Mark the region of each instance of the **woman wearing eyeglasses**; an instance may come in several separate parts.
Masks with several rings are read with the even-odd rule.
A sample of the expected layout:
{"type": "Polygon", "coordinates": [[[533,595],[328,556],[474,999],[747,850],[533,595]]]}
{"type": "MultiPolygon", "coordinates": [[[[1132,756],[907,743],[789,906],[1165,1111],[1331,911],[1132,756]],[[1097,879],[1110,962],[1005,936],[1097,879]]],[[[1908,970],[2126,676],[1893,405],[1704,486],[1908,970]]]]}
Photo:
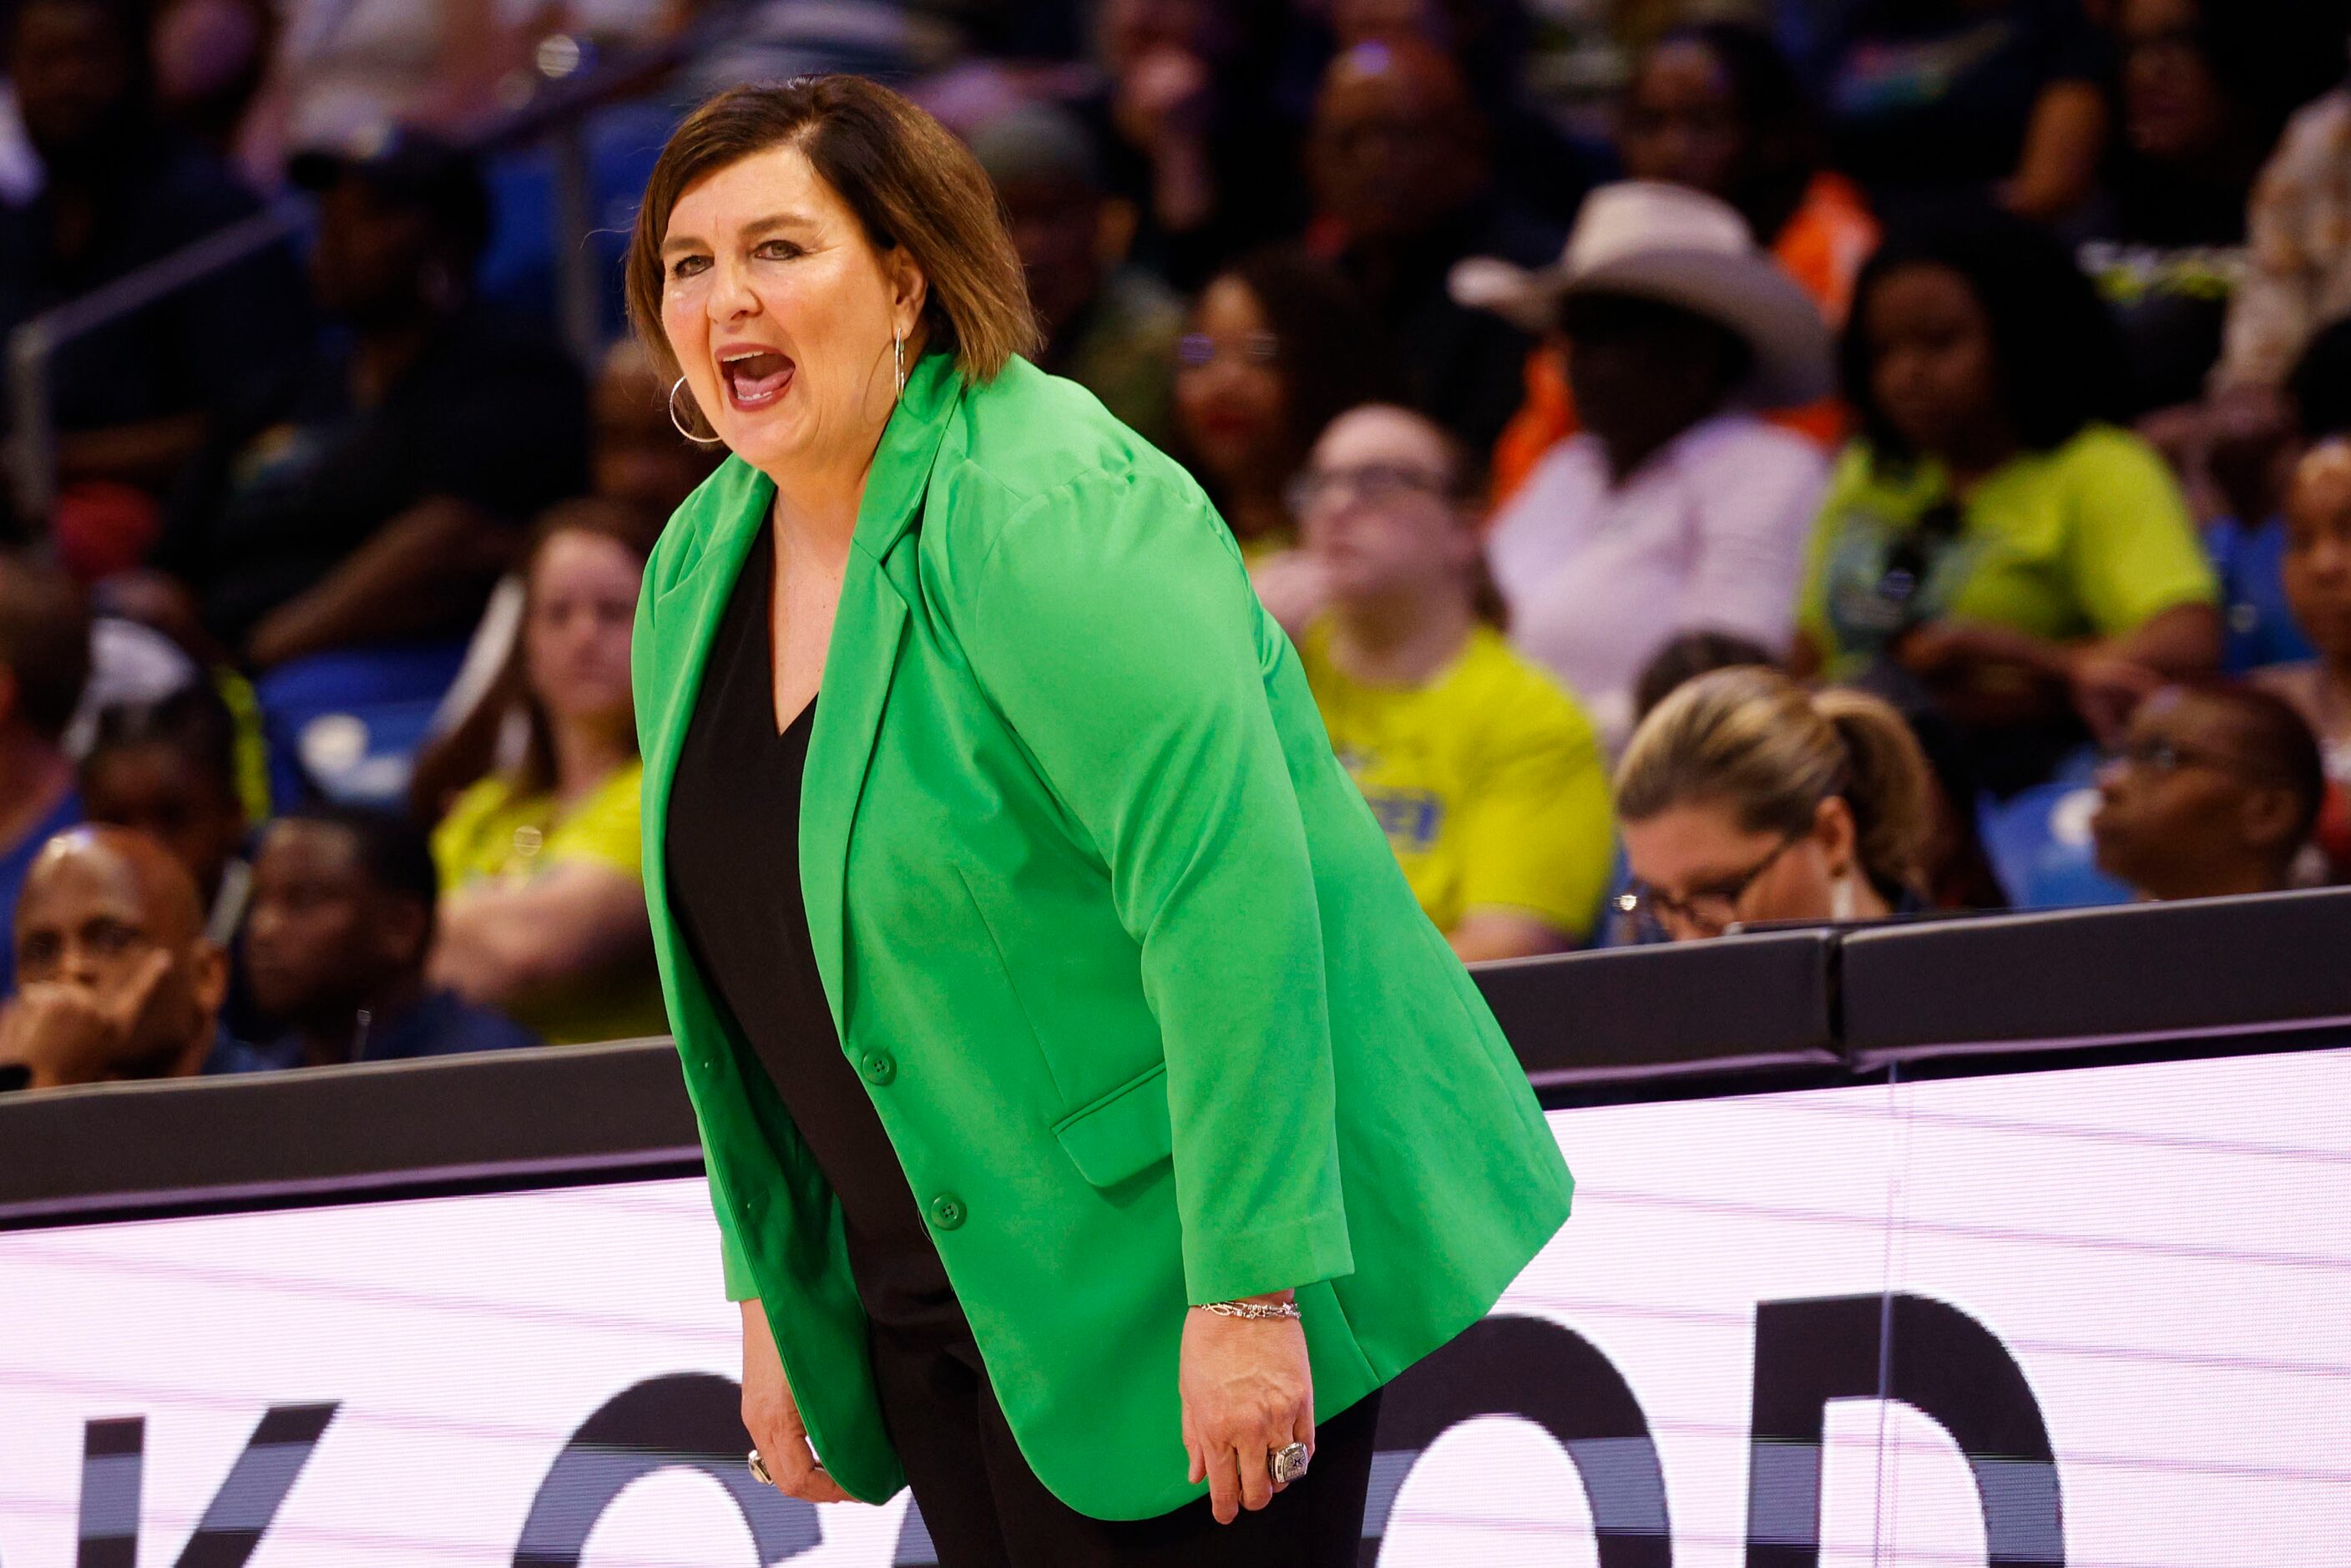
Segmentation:
{"type": "Polygon", "coordinates": [[[1291,486],[1304,562],[1331,609],[1293,631],[1308,681],[1336,752],[1368,800],[1424,910],[1464,960],[1524,956],[1584,944],[1596,926],[1614,854],[1605,769],[1592,722],[1573,697],[1500,635],[1500,601],[1486,575],[1477,528],[1478,466],[1458,440],[1422,414],[1376,403],[1343,413],[1317,442],[1311,465],[1291,486]]]}
{"type": "Polygon", "coordinates": [[[1316,436],[1343,409],[1381,395],[1395,379],[1392,363],[1379,347],[1379,329],[1343,277],[1300,252],[1271,248],[1246,257],[1207,283],[1191,309],[1175,371],[1176,454],[1209,494],[1253,566],[1293,541],[1284,486],[1301,468],[1316,436]]]}
{"type": "Polygon", "coordinates": [[[1615,805],[1633,879],[1617,904],[1644,938],[1685,940],[1719,936],[1735,925],[1872,921],[1915,907],[1933,822],[1930,777],[1925,758],[1905,722],[1888,704],[1865,694],[1838,688],[1814,693],[1769,668],[1723,669],[1694,679],[1666,698],[1637,728],[1617,768],[1615,805]]]}

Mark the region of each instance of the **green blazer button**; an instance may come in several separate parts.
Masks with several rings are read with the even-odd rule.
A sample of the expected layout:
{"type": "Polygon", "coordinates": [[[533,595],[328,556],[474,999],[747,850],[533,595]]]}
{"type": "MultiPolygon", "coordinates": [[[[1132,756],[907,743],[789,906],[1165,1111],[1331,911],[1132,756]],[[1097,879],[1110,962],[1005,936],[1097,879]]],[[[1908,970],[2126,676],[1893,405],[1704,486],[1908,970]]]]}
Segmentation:
{"type": "Polygon", "coordinates": [[[928,1216],[935,1228],[944,1231],[950,1231],[959,1228],[967,1218],[967,1211],[961,1200],[951,1193],[944,1193],[933,1197],[928,1206],[928,1216]]]}
{"type": "Polygon", "coordinates": [[[893,1082],[896,1071],[894,1058],[887,1051],[873,1051],[866,1054],[862,1060],[861,1068],[862,1074],[869,1082],[877,1086],[885,1086],[893,1082]]]}

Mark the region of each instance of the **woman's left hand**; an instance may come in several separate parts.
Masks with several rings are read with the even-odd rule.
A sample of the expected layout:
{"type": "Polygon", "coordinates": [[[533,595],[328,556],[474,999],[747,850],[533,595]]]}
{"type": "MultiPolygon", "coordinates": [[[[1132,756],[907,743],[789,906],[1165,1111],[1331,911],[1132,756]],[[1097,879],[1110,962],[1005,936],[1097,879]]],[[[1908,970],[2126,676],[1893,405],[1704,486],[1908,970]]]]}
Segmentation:
{"type": "Polygon", "coordinates": [[[1190,1481],[1207,1480],[1215,1518],[1229,1524],[1242,1509],[1262,1510],[1280,1489],[1270,1478],[1270,1455],[1296,1441],[1314,1449],[1313,1396],[1306,1341],[1301,1322],[1293,1319],[1230,1317],[1190,1309],[1182,1339],[1179,1381],[1184,1441],[1190,1458],[1190,1481]]]}

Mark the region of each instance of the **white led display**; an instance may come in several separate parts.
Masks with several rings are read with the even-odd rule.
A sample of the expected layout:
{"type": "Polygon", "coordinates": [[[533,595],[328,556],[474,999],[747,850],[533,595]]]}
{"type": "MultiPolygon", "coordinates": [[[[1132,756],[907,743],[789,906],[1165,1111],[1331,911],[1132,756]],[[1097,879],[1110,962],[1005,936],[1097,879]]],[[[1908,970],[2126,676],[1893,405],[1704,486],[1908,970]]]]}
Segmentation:
{"type": "MultiPolygon", "coordinates": [[[[1389,1391],[1370,1517],[1382,1563],[1414,1567],[2067,1563],[2078,1568],[2202,1568],[2351,1562],[2351,1051],[2320,1051],[1562,1112],[1550,1118],[1579,1180],[1575,1217],[1487,1322],[1389,1391]]],[[[904,1504],[810,1509],[754,1488],[741,1473],[734,1312],[719,1293],[715,1230],[698,1182],[665,1181],[0,1232],[0,1568],[174,1563],[199,1537],[200,1561],[296,1565],[875,1568],[929,1560],[904,1504]]]]}

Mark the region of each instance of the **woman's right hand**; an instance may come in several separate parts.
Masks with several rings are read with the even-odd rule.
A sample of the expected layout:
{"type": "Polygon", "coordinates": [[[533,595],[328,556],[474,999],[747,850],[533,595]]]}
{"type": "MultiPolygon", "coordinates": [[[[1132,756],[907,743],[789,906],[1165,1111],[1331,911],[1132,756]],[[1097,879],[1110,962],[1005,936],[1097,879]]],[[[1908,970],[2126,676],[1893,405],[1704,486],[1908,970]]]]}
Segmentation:
{"type": "Polygon", "coordinates": [[[741,1413],[744,1425],[778,1490],[814,1504],[852,1500],[818,1462],[788,1382],[766,1313],[758,1300],[740,1302],[743,1329],[743,1362],[741,1413]]]}

